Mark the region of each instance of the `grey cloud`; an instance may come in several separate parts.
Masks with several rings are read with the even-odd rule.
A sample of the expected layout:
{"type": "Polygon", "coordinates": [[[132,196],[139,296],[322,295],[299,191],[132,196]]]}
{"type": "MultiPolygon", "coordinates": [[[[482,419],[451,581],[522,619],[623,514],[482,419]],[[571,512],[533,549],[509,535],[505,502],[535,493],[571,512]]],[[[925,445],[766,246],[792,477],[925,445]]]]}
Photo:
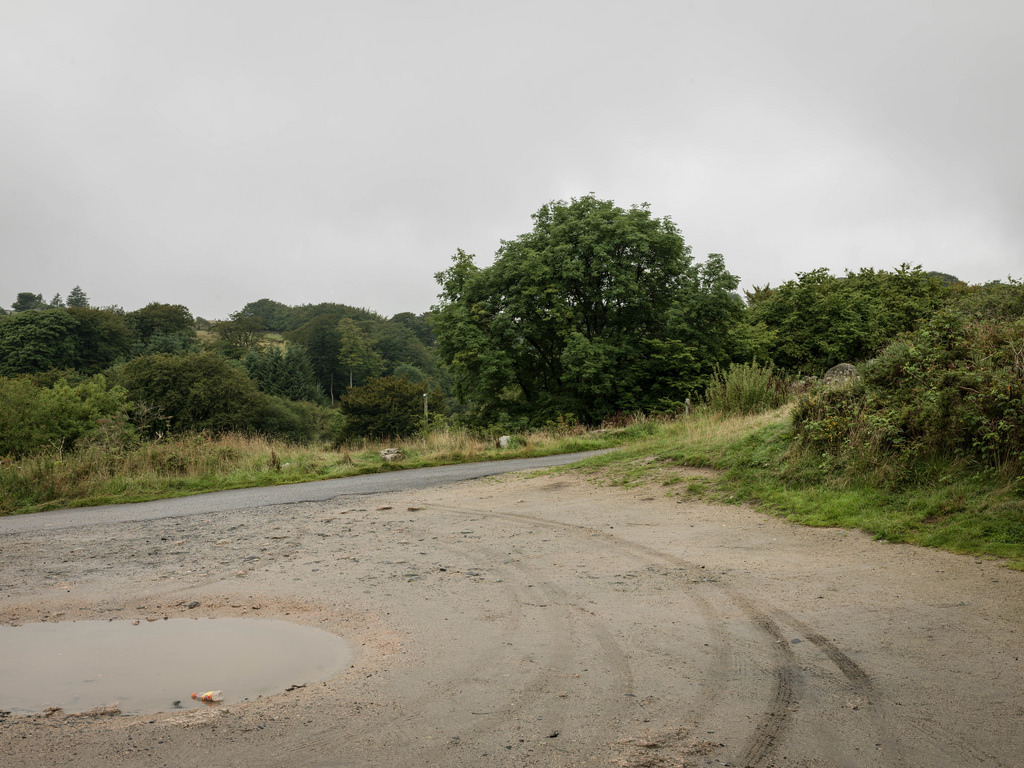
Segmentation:
{"type": "Polygon", "coordinates": [[[500,241],[529,229],[531,212],[551,199],[593,192],[626,205],[648,200],[657,215],[671,215],[697,253],[721,252],[746,285],[781,282],[800,269],[894,266],[906,260],[981,281],[1021,273],[1022,107],[1013,95],[1024,61],[1012,37],[1024,14],[1011,2],[831,4],[786,0],[779,2],[516,3],[443,2],[366,4],[327,2],[1,3],[7,20],[0,32],[0,148],[5,304],[21,289],[51,294],[81,283],[94,301],[135,307],[152,300],[183,302],[201,316],[220,317],[263,295],[290,303],[331,300],[392,312],[425,310],[436,298],[433,276],[460,246],[488,261],[500,241]]]}

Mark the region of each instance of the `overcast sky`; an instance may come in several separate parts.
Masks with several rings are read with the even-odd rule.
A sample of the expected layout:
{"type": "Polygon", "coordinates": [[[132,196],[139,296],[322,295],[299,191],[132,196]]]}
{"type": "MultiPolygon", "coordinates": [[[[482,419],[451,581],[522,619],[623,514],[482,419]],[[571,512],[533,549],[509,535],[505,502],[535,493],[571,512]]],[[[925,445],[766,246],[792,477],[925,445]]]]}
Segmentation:
{"type": "Polygon", "coordinates": [[[975,282],[1024,276],[1024,4],[1017,0],[826,0],[526,1],[0,0],[0,304],[8,308],[20,291],[63,296],[80,284],[94,306],[119,305],[130,311],[153,301],[184,304],[197,316],[218,320],[264,296],[290,304],[335,301],[387,314],[427,311],[439,292],[433,277],[460,247],[489,265],[499,244],[531,229],[531,214],[548,201],[593,193],[625,207],[647,201],[655,215],[672,217],[698,258],[719,251],[745,286],[783,283],[802,270],[892,268],[905,261],[975,282]]]}

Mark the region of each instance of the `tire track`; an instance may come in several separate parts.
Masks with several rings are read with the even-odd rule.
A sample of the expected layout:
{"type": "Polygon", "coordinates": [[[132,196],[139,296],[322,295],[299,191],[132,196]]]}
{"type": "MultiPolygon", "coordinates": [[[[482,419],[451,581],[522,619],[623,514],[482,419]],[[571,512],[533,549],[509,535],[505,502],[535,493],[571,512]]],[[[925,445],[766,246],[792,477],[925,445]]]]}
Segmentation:
{"type": "Polygon", "coordinates": [[[797,706],[795,656],[777,624],[768,616],[756,611],[748,604],[745,610],[754,618],[757,624],[773,642],[774,655],[778,657],[774,671],[774,685],[769,705],[740,755],[739,760],[745,768],[759,768],[766,765],[788,728],[792,714],[797,706]]]}
{"type": "MultiPolygon", "coordinates": [[[[896,740],[892,738],[880,714],[874,708],[877,692],[869,675],[834,643],[801,622],[779,611],[756,607],[743,595],[721,582],[703,581],[701,566],[694,562],[643,544],[629,541],[609,532],[577,524],[551,520],[521,513],[493,512],[442,505],[430,505],[435,509],[466,515],[484,516],[541,526],[554,530],[564,530],[592,541],[598,540],[620,551],[627,551],[642,562],[658,561],[685,569],[693,581],[728,598],[767,639],[770,656],[774,657],[771,691],[763,703],[763,713],[735,759],[747,768],[760,768],[769,764],[790,725],[793,713],[799,708],[800,669],[794,652],[773,615],[800,629],[801,634],[822,651],[853,691],[868,702],[877,735],[877,743],[886,744],[894,766],[905,765],[896,740]]],[[[698,597],[692,588],[687,595],[697,599],[707,620],[713,621],[720,618],[720,613],[711,607],[710,599],[698,597]]],[[[727,644],[725,633],[720,631],[719,639],[727,644]]]]}
{"type": "Polygon", "coordinates": [[[804,638],[821,650],[845,678],[852,694],[867,702],[867,708],[878,736],[877,746],[887,754],[889,763],[898,768],[907,764],[899,738],[893,734],[888,722],[891,715],[883,704],[879,702],[880,693],[870,675],[832,641],[814,630],[804,622],[782,611],[777,611],[776,615],[781,616],[801,633],[804,638]]]}
{"type": "MultiPolygon", "coordinates": [[[[571,733],[574,729],[561,722],[568,710],[558,692],[579,666],[589,666],[579,655],[585,637],[597,648],[607,673],[594,682],[603,694],[588,704],[583,713],[571,713],[576,720],[610,721],[627,715],[633,685],[629,658],[600,619],[579,604],[542,571],[508,559],[507,553],[468,539],[438,540],[438,527],[408,526],[377,542],[389,558],[395,556],[388,548],[398,536],[431,538],[431,555],[462,570],[447,570],[445,578],[466,570],[487,575],[488,601],[494,601],[495,590],[504,597],[494,615],[500,617],[500,644],[474,652],[478,645],[452,646],[450,651],[468,655],[459,666],[457,676],[437,681],[403,702],[402,711],[386,721],[390,741],[404,750],[413,750],[424,764],[450,764],[453,749],[466,750],[520,724],[531,726],[544,737],[555,730],[571,733]],[[427,724],[437,722],[437,712],[449,709],[445,730],[450,738],[437,738],[430,744],[414,737],[427,724]],[[496,682],[500,669],[513,671],[514,684],[496,682]],[[489,698],[485,706],[469,706],[485,687],[489,698]]],[[[304,753],[316,754],[333,736],[327,732],[304,743],[304,753]]]]}

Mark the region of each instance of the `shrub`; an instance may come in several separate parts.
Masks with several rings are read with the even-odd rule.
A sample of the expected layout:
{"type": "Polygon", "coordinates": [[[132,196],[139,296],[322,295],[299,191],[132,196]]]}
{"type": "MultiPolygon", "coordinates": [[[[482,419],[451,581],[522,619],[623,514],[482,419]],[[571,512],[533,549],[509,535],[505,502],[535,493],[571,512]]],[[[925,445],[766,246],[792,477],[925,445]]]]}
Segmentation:
{"type": "MultiPolygon", "coordinates": [[[[339,413],[332,422],[331,431],[335,443],[339,445],[347,440],[364,437],[379,439],[408,436],[418,431],[423,425],[423,406],[424,384],[411,382],[407,379],[399,377],[370,378],[365,385],[351,388],[339,401],[339,413]]],[[[438,408],[443,401],[441,393],[435,389],[429,392],[431,407],[438,408]]]]}
{"type": "Polygon", "coordinates": [[[89,440],[100,443],[121,442],[132,437],[126,420],[127,402],[125,390],[119,386],[108,387],[105,377],[98,375],[74,385],[61,378],[50,387],[38,387],[27,378],[0,379],[0,455],[20,458],[47,448],[72,449],[79,441],[89,440]]]}
{"type": "Polygon", "coordinates": [[[117,379],[126,389],[130,398],[152,415],[141,426],[151,434],[162,431],[179,432],[208,430],[217,433],[235,430],[248,432],[256,427],[264,397],[244,370],[212,352],[173,355],[161,353],[137,358],[121,366],[116,372],[117,379]]]}
{"type": "Polygon", "coordinates": [[[940,458],[963,461],[989,469],[1017,472],[1024,464],[1024,318],[968,313],[952,306],[940,312],[918,331],[889,345],[876,359],[861,367],[863,380],[844,387],[818,386],[801,399],[793,413],[794,428],[801,446],[842,458],[845,467],[862,466],[868,454],[875,454],[874,465],[895,461],[904,475],[918,464],[940,458]]]}
{"type": "Polygon", "coordinates": [[[309,402],[295,401],[280,397],[266,396],[258,414],[255,426],[258,431],[294,443],[307,443],[319,438],[324,430],[329,411],[325,408],[309,402]]]}
{"type": "Polygon", "coordinates": [[[824,268],[804,273],[776,288],[757,288],[748,295],[750,302],[746,320],[749,328],[745,335],[773,360],[776,365],[785,371],[819,374],[838,363],[863,361],[871,358],[896,336],[913,330],[943,304],[952,289],[921,269],[904,264],[894,271],[863,269],[837,277],[824,268]]]}

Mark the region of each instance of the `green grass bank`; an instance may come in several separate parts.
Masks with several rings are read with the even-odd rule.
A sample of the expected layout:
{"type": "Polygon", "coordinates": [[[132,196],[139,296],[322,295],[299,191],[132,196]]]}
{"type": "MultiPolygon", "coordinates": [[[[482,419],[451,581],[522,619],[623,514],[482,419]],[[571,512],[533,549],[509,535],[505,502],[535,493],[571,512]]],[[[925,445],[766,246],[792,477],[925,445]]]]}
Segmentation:
{"type": "Polygon", "coordinates": [[[729,417],[701,411],[689,419],[665,423],[650,438],[585,462],[585,467],[605,482],[627,485],[643,483],[661,486],[665,494],[703,498],[728,503],[751,503],[762,511],[803,525],[860,529],[881,540],[927,546],[970,555],[1005,559],[1010,567],[1024,570],[1024,501],[1012,467],[1003,472],[978,467],[953,456],[945,459],[934,457],[918,467],[913,480],[880,484],[877,474],[836,473],[827,457],[814,455],[799,444],[792,428],[790,406],[764,413],[729,417]],[[680,471],[685,467],[708,467],[718,472],[700,477],[680,471]]]}

